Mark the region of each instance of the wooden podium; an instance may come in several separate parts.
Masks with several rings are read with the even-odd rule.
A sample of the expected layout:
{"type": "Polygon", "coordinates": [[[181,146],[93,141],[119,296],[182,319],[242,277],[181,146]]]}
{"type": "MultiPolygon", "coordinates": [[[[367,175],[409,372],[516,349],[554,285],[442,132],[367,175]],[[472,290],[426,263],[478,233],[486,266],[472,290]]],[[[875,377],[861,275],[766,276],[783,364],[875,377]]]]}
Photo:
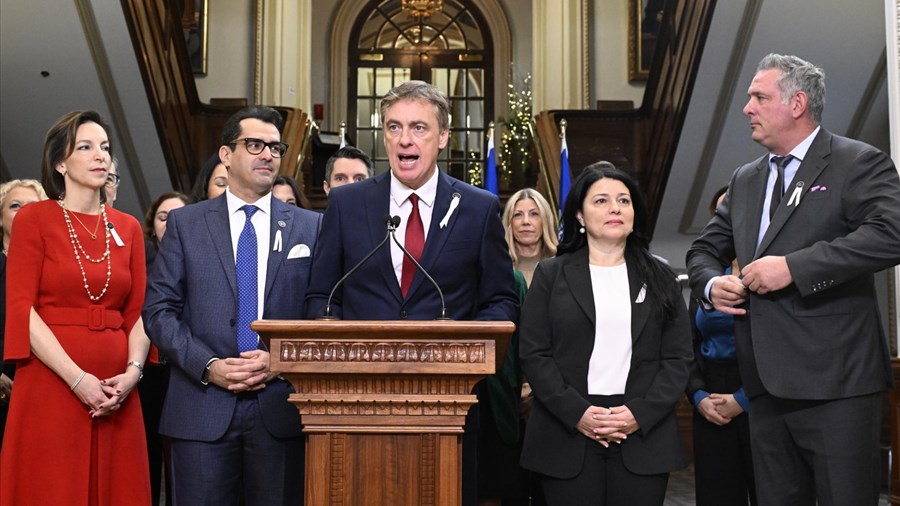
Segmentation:
{"type": "Polygon", "coordinates": [[[461,441],[466,413],[476,401],[471,388],[485,375],[493,374],[504,356],[508,340],[515,328],[512,322],[436,321],[256,321],[252,325],[269,347],[271,368],[292,383],[296,392],[288,400],[298,408],[307,437],[305,464],[305,502],[306,506],[457,505],[461,503],[462,454],[461,441]]]}

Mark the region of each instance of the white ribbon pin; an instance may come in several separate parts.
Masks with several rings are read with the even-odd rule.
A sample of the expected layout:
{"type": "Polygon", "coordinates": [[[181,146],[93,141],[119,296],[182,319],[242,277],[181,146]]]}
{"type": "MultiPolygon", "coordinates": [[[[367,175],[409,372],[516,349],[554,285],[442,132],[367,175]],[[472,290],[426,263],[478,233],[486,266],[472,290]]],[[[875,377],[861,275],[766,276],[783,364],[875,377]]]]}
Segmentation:
{"type": "Polygon", "coordinates": [[[276,230],[273,247],[273,251],[277,252],[281,252],[282,250],[282,233],[280,229],[276,230]]]}
{"type": "Polygon", "coordinates": [[[799,205],[800,201],[801,193],[804,185],[803,181],[797,182],[795,188],[788,201],[787,206],[795,205],[799,205]]]}
{"type": "Polygon", "coordinates": [[[123,241],[117,232],[113,224],[109,222],[108,227],[116,245],[120,247],[124,247],[125,245],[123,241]]]}
{"type": "Polygon", "coordinates": [[[452,199],[448,210],[446,214],[440,222],[439,224],[440,228],[444,228],[448,225],[449,220],[456,209],[458,207],[461,196],[459,193],[454,193],[451,198],[452,199]]]}
{"type": "Polygon", "coordinates": [[[647,286],[646,284],[647,283],[643,284],[635,301],[636,304],[640,304],[644,302],[646,298],[647,286]]]}

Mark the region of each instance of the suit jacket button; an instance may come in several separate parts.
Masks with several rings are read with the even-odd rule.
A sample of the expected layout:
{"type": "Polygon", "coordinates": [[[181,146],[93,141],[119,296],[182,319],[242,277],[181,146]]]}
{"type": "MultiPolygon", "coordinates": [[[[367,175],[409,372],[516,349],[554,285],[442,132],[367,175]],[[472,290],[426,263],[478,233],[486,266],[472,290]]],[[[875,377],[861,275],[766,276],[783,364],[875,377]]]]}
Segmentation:
{"type": "Polygon", "coordinates": [[[229,320],[229,323],[232,328],[233,327],[236,325],[236,319],[233,318],[229,320]]]}
{"type": "Polygon", "coordinates": [[[407,311],[405,310],[401,310],[400,313],[400,318],[402,319],[406,319],[407,317],[407,311]]]}

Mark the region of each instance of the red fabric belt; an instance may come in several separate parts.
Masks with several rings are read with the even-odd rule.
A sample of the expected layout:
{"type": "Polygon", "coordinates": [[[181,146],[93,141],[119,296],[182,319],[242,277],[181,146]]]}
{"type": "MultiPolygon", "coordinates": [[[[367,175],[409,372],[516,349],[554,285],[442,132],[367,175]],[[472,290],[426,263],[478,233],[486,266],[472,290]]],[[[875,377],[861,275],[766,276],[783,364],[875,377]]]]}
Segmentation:
{"type": "Polygon", "coordinates": [[[61,307],[43,307],[38,313],[47,325],[67,325],[86,326],[91,330],[120,329],[124,321],[120,311],[108,310],[103,305],[90,305],[86,307],[73,308],[61,307]]]}

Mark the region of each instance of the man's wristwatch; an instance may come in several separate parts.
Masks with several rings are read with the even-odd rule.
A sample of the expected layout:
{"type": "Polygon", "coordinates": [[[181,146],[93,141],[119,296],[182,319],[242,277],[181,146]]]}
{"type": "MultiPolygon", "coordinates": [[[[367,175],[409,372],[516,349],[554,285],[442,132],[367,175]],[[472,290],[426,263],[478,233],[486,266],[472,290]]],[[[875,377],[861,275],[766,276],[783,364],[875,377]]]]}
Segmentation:
{"type": "Polygon", "coordinates": [[[210,368],[213,362],[219,360],[219,358],[215,357],[208,361],[200,379],[202,385],[207,386],[209,383],[210,368]]]}
{"type": "Polygon", "coordinates": [[[137,361],[132,360],[127,363],[126,368],[129,366],[133,366],[137,368],[140,372],[139,378],[138,381],[140,381],[143,377],[143,373],[144,367],[142,363],[137,361]]]}

